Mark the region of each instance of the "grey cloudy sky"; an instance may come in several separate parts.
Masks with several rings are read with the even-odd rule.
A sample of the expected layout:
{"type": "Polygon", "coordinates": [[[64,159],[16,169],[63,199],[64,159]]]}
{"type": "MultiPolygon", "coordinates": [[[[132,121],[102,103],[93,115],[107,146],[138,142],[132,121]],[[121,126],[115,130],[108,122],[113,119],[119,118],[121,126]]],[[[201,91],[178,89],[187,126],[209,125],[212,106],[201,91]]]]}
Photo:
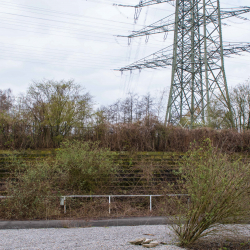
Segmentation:
{"type": "MultiPolygon", "coordinates": [[[[127,38],[117,37],[117,35],[129,35],[131,31],[141,29],[144,25],[148,25],[164,17],[174,13],[174,7],[166,3],[143,8],[138,22],[134,25],[134,9],[115,6],[112,3],[123,4],[137,4],[140,0],[4,0],[0,0],[0,17],[1,23],[0,28],[1,32],[0,43],[1,50],[0,61],[0,72],[1,78],[0,89],[11,88],[15,94],[25,91],[31,82],[43,79],[65,80],[72,79],[86,88],[95,98],[97,104],[110,104],[118,98],[124,97],[129,90],[141,94],[149,92],[153,94],[158,91],[169,87],[171,69],[145,70],[131,74],[127,71],[122,75],[114,70],[131,63],[173,43],[173,34],[169,34],[164,43],[162,34],[150,37],[147,44],[144,37],[134,39],[129,47],[127,38]]],[[[250,54],[245,54],[225,59],[228,82],[229,87],[245,81],[250,77],[250,54]]],[[[250,42],[250,21],[246,21],[235,18],[231,18],[225,22],[229,25],[223,27],[223,35],[224,41],[235,42],[250,42]]],[[[221,8],[231,8],[241,6],[250,6],[249,0],[221,0],[221,8]]],[[[250,13],[243,16],[250,19],[250,13]]]]}

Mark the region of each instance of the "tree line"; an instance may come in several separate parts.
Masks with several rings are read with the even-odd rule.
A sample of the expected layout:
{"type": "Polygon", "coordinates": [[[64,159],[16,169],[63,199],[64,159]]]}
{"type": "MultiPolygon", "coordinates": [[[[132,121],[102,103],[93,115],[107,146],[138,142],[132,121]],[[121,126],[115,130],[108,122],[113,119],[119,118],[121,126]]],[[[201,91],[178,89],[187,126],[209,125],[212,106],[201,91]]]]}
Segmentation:
{"type": "Polygon", "coordinates": [[[144,119],[156,118],[160,121],[162,119],[161,115],[164,110],[164,101],[166,101],[166,91],[162,91],[159,96],[153,96],[149,92],[145,95],[139,96],[138,94],[129,92],[124,99],[119,99],[112,104],[94,109],[95,104],[93,96],[82,87],[72,80],[68,81],[60,81],[45,80],[38,82],[33,82],[29,87],[26,93],[16,97],[12,93],[11,89],[4,90],[0,90],[0,110],[2,119],[8,119],[8,121],[19,122],[32,126],[33,125],[41,127],[46,126],[55,129],[55,135],[66,135],[69,130],[74,127],[82,127],[93,126],[105,122],[114,124],[117,123],[133,123],[144,119]]]}
{"type": "MultiPolygon", "coordinates": [[[[97,140],[102,136],[104,127],[110,131],[122,126],[127,126],[136,125],[139,131],[141,126],[152,127],[163,127],[168,94],[166,90],[159,92],[157,96],[150,93],[143,95],[129,92],[123,99],[119,99],[109,105],[103,106],[96,108],[94,98],[87,90],[72,80],[66,81],[43,80],[38,82],[33,82],[28,88],[25,94],[14,96],[10,89],[4,90],[0,90],[0,136],[2,148],[15,147],[25,148],[30,147],[57,147],[64,138],[69,136],[74,137],[97,140]]],[[[250,85],[248,81],[243,84],[239,84],[230,90],[230,94],[234,120],[238,131],[247,131],[250,127],[250,85]]],[[[210,119],[207,124],[197,125],[197,127],[209,127],[215,129],[227,129],[231,127],[226,108],[217,100],[212,100],[210,106],[210,119]]],[[[185,123],[188,123],[188,115],[187,113],[185,123]]],[[[160,133],[156,132],[158,137],[160,133]]]]}

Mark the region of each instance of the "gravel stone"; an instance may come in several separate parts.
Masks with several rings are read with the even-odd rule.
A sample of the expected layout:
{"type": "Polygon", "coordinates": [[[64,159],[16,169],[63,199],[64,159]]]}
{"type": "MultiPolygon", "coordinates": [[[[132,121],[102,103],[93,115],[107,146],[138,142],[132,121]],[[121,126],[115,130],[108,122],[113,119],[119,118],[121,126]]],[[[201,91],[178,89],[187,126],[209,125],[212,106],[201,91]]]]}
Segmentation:
{"type": "Polygon", "coordinates": [[[90,250],[139,250],[146,249],[141,246],[135,246],[127,243],[137,238],[145,237],[145,234],[152,234],[156,236],[147,236],[147,238],[151,238],[160,242],[168,243],[170,245],[160,245],[151,249],[162,250],[179,250],[184,249],[174,245],[174,238],[169,226],[160,225],[156,226],[132,226],[116,227],[74,228],[48,229],[20,229],[0,230],[0,250],[12,250],[16,249],[21,250],[52,250],[57,249],[64,250],[68,249],[73,250],[83,249],[90,250]]]}

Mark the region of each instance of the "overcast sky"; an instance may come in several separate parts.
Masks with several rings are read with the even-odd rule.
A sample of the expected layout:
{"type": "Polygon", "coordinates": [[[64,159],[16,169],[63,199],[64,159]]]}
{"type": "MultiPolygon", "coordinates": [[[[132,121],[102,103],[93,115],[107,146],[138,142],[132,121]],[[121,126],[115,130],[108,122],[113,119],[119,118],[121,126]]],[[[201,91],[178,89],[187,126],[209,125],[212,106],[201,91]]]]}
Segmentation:
{"type": "MultiPolygon", "coordinates": [[[[148,43],[145,43],[145,37],[133,39],[129,46],[127,38],[117,37],[117,35],[129,35],[131,31],[141,29],[144,25],[148,25],[164,17],[174,13],[174,7],[166,3],[143,8],[138,22],[134,25],[134,9],[114,6],[113,3],[120,4],[137,4],[140,0],[11,0],[0,0],[1,9],[0,14],[1,25],[0,50],[0,72],[1,78],[0,89],[10,88],[17,94],[24,92],[32,81],[38,81],[42,79],[66,80],[73,79],[87,89],[95,98],[97,104],[110,104],[118,98],[123,98],[129,90],[141,94],[149,92],[153,94],[165,88],[169,88],[171,79],[170,75],[171,69],[145,70],[131,74],[127,72],[122,75],[112,69],[118,69],[161,49],[173,43],[173,34],[169,34],[164,43],[163,34],[155,36],[150,36],[148,43]]],[[[226,70],[229,88],[250,78],[250,54],[245,54],[225,59],[226,70]]],[[[245,21],[235,18],[231,18],[226,21],[228,25],[223,27],[223,41],[238,42],[250,42],[250,21],[245,21]]],[[[221,8],[231,8],[241,6],[250,6],[249,0],[221,0],[221,8]]],[[[250,19],[250,13],[243,16],[250,19]]]]}

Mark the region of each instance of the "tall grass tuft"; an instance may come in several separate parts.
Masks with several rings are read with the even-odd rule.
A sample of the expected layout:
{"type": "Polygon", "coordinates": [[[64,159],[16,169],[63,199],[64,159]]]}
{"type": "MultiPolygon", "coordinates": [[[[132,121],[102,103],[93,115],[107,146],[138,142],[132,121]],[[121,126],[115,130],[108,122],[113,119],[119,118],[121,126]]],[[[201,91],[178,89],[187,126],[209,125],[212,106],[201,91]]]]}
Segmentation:
{"type": "Polygon", "coordinates": [[[178,237],[181,246],[189,246],[200,238],[216,232],[219,225],[222,225],[230,221],[233,222],[243,219],[249,215],[250,167],[249,164],[244,164],[242,160],[232,162],[227,155],[223,154],[211,146],[211,142],[207,138],[200,147],[193,146],[184,159],[184,164],[177,173],[182,177],[178,182],[179,191],[188,194],[190,198],[190,204],[183,204],[183,200],[175,199],[181,212],[178,216],[178,224],[173,226],[174,232],[178,237]]]}

